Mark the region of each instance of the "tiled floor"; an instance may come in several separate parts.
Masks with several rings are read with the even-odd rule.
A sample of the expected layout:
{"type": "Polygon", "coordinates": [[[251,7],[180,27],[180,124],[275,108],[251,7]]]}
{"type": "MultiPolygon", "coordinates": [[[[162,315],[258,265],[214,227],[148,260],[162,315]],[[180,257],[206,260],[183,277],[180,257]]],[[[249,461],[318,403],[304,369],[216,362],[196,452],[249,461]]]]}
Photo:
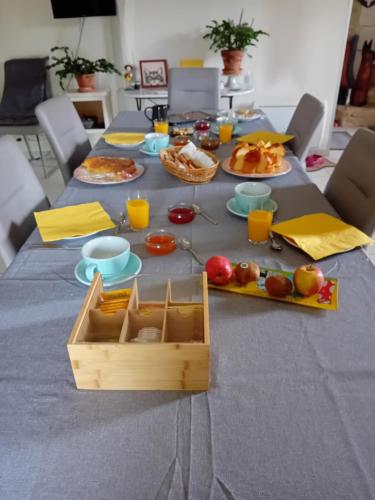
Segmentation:
{"type": "MultiPolygon", "coordinates": [[[[48,172],[48,177],[44,179],[43,171],[40,164],[40,161],[32,161],[34,169],[51,203],[53,203],[61,193],[64,188],[63,180],[52,153],[49,151],[45,153],[46,160],[46,164],[48,172]]],[[[326,167],[318,171],[309,173],[311,179],[319,188],[323,192],[328,181],[335,167],[326,167]]],[[[332,162],[336,163],[343,152],[332,150],[328,152],[328,157],[332,162]]],[[[375,266],[375,245],[368,247],[367,252],[375,266]]],[[[4,266],[0,258],[0,273],[4,270],[4,266]]],[[[355,129],[347,131],[350,133],[354,133],[355,129]]]]}

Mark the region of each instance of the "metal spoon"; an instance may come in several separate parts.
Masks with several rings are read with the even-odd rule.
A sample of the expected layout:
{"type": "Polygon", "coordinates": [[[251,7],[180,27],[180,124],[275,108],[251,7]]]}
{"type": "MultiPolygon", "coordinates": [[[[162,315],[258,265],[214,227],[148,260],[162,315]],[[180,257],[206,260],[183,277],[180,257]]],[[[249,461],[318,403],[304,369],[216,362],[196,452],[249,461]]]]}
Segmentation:
{"type": "Polygon", "coordinates": [[[282,245],[279,244],[275,239],[272,231],[270,231],[269,236],[270,236],[271,244],[271,248],[276,251],[281,251],[282,249],[282,245]]]}
{"type": "Polygon", "coordinates": [[[193,211],[194,209],[195,214],[200,215],[210,222],[211,223],[215,225],[219,224],[209,216],[203,211],[199,205],[193,203],[192,205],[193,211]]]}
{"type": "Polygon", "coordinates": [[[114,235],[118,235],[120,232],[122,225],[126,222],[127,222],[126,216],[124,212],[121,212],[119,216],[119,219],[117,224],[114,230],[114,235]]]}
{"type": "Polygon", "coordinates": [[[181,248],[190,252],[194,258],[199,264],[203,266],[204,264],[197,254],[196,253],[192,248],[192,246],[191,241],[184,237],[178,239],[178,241],[181,248]]]}

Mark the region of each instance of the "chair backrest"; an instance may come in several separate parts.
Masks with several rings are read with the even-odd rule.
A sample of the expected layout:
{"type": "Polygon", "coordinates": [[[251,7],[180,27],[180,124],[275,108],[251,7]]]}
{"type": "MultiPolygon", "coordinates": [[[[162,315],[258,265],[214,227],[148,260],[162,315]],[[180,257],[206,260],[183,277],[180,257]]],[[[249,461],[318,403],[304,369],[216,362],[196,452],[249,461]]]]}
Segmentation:
{"type": "Polygon", "coordinates": [[[325,195],[344,221],[355,226],[370,236],[375,229],[375,133],[367,129],[360,129],[354,135],[343,153],[332,174],[325,190],[325,195]]]}
{"type": "Polygon", "coordinates": [[[220,72],[218,68],[170,68],[168,72],[168,95],[169,107],[172,112],[179,111],[216,110],[219,109],[220,89],[220,72]]]}
{"type": "Polygon", "coordinates": [[[0,114],[3,116],[11,116],[18,117],[35,116],[34,111],[36,106],[47,99],[47,66],[48,57],[42,58],[16,59],[6,61],[4,65],[4,87],[2,99],[0,105],[0,114]]]}
{"type": "Polygon", "coordinates": [[[203,59],[181,59],[180,62],[180,67],[183,68],[203,68],[204,64],[204,63],[203,59]]]}
{"type": "Polygon", "coordinates": [[[300,100],[292,117],[286,132],[295,136],[293,140],[288,143],[288,145],[296,156],[301,160],[304,160],[307,154],[313,136],[324,114],[324,105],[316,98],[309,94],[304,94],[300,100]]]}
{"type": "Polygon", "coordinates": [[[5,135],[0,138],[0,254],[7,267],[11,263],[17,252],[36,226],[33,211],[48,209],[50,205],[40,184],[30,164],[12,136],[5,135]]]}
{"type": "Polygon", "coordinates": [[[65,184],[67,184],[71,177],[75,168],[80,165],[91,149],[90,143],[80,118],[73,104],[66,94],[61,96],[52,98],[42,103],[37,106],[35,112],[41,126],[48,139],[59,165],[65,184]]]}

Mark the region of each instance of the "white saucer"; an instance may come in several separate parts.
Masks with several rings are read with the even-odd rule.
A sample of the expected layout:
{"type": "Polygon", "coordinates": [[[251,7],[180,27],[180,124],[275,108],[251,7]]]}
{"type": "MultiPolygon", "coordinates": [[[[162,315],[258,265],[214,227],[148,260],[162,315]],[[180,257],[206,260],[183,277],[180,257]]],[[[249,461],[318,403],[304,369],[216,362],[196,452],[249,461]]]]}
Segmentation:
{"type": "Polygon", "coordinates": [[[147,149],[146,150],[146,146],[142,146],[144,147],[139,148],[139,151],[144,154],[155,157],[159,156],[159,152],[154,152],[147,149]]]}
{"type": "MultiPolygon", "coordinates": [[[[103,286],[108,287],[119,284],[131,279],[139,273],[142,267],[142,262],[140,258],[135,254],[131,252],[127,266],[117,275],[110,276],[110,277],[102,275],[103,286]]],[[[88,286],[91,285],[91,281],[87,279],[85,271],[86,266],[84,261],[82,258],[75,267],[74,272],[76,278],[80,282],[88,286]]]]}
{"type": "MultiPolygon", "coordinates": [[[[235,198],[233,197],[227,201],[226,206],[229,212],[233,213],[233,214],[247,219],[248,215],[248,213],[241,210],[235,198]]],[[[274,213],[277,211],[278,207],[277,203],[274,200],[270,199],[265,203],[265,205],[262,209],[267,211],[271,211],[274,213]]]]}

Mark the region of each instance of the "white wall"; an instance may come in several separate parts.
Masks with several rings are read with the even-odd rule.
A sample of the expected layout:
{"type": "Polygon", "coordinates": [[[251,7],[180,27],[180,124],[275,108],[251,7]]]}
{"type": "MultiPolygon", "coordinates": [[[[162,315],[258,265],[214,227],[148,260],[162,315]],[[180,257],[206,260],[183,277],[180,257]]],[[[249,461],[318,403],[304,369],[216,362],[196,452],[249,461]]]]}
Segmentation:
{"type": "MultiPolygon", "coordinates": [[[[3,89],[3,64],[7,59],[22,57],[40,57],[49,55],[51,47],[58,45],[67,45],[74,50],[78,42],[80,21],[76,19],[53,19],[51,4],[50,0],[0,0],[0,89],[3,89]]],[[[86,18],[79,55],[92,59],[103,57],[113,61],[113,51],[111,29],[112,18],[100,17],[86,18]]],[[[98,74],[98,87],[111,87],[116,90],[122,83],[122,78],[98,74]]],[[[61,92],[56,78],[52,72],[51,77],[52,90],[54,94],[61,92]]],[[[76,88],[74,78],[71,83],[71,88],[76,88]]]]}
{"type": "MultiPolygon", "coordinates": [[[[169,66],[177,65],[180,58],[203,57],[207,65],[222,66],[220,56],[208,50],[209,43],[201,38],[210,19],[238,18],[243,6],[247,20],[255,19],[254,26],[270,33],[271,37],[262,37],[257,48],[251,48],[252,59],[246,58],[243,64],[253,72],[257,105],[270,106],[271,112],[277,106],[284,106],[289,110],[295,106],[303,92],[311,92],[327,104],[327,125],[332,123],[352,0],[226,0],[118,0],[120,12],[124,11],[124,15],[116,18],[87,18],[80,51],[80,55],[90,58],[105,57],[116,62],[121,71],[124,62],[138,63],[138,59],[167,58],[169,66]]],[[[53,20],[50,0],[0,0],[0,89],[3,81],[2,64],[7,58],[48,55],[51,46],[65,44],[74,48],[78,42],[79,20],[53,20]]],[[[121,77],[98,75],[98,87],[112,87],[114,96],[123,83],[121,77]]],[[[122,102],[120,108],[130,106],[129,102],[122,102]]],[[[57,93],[58,87],[53,79],[53,89],[57,93]]]]}
{"type": "MultiPolygon", "coordinates": [[[[326,126],[322,133],[327,140],[333,119],[351,8],[352,0],[246,0],[205,0],[191,0],[187,3],[180,0],[161,0],[154,2],[147,0],[118,0],[124,8],[123,30],[125,34],[123,38],[125,57],[130,58],[126,62],[136,63],[141,59],[167,59],[169,66],[176,66],[181,58],[204,58],[206,66],[222,66],[221,56],[208,50],[209,43],[201,38],[210,19],[239,18],[241,8],[245,7],[245,18],[250,21],[254,18],[254,27],[269,32],[271,37],[261,37],[257,48],[251,48],[252,58],[245,58],[244,67],[252,70],[256,91],[255,98],[258,106],[285,106],[289,108],[294,107],[304,92],[310,92],[327,104],[326,126]]],[[[122,106],[130,105],[123,101],[122,106]]]]}

